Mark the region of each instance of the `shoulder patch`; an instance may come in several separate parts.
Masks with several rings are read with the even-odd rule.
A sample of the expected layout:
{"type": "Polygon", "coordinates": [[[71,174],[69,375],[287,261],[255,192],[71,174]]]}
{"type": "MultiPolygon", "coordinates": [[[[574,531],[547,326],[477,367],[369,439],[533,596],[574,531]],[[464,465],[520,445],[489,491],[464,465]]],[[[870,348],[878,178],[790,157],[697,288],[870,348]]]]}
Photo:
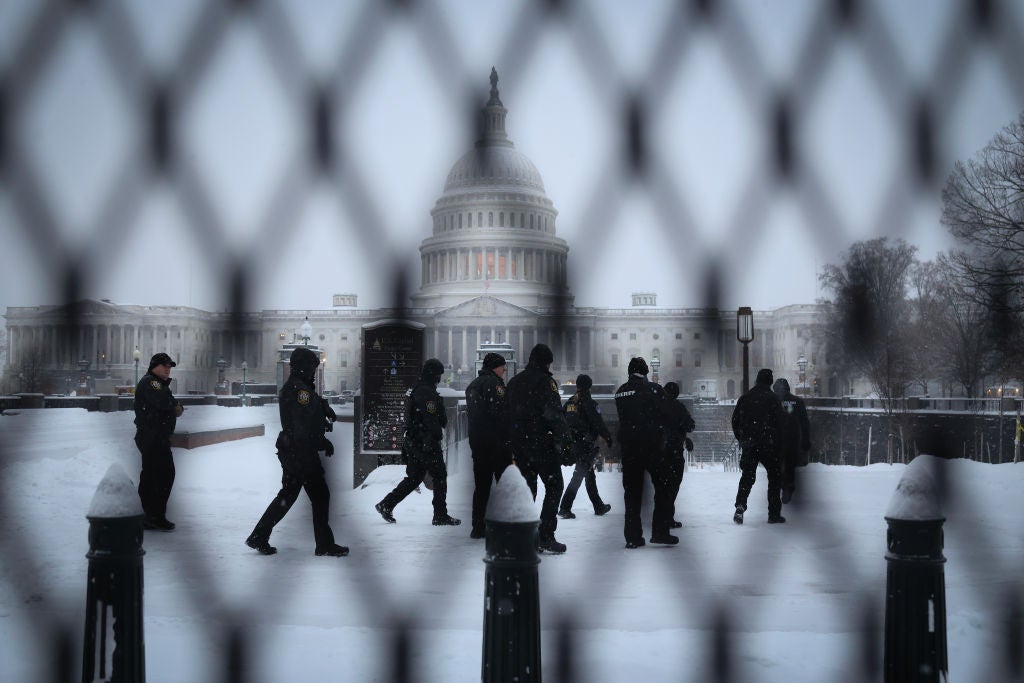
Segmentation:
{"type": "Polygon", "coordinates": [[[435,401],[431,400],[426,402],[425,406],[426,410],[430,413],[437,413],[437,406],[435,401]]]}
{"type": "Polygon", "coordinates": [[[151,380],[150,385],[153,389],[157,390],[161,390],[164,386],[157,380],[151,380]]]}
{"type": "Polygon", "coordinates": [[[576,413],[578,409],[576,403],[570,401],[566,404],[565,408],[566,412],[571,413],[576,413]]]}
{"type": "Polygon", "coordinates": [[[505,387],[500,385],[495,388],[496,394],[500,397],[504,397],[505,395],[505,387]]]}
{"type": "Polygon", "coordinates": [[[557,382],[552,378],[553,379],[549,379],[550,385],[552,390],[557,394],[559,390],[557,382]]]}
{"type": "Polygon", "coordinates": [[[309,405],[311,398],[310,392],[304,389],[300,389],[297,394],[297,400],[300,405],[309,405]]]}

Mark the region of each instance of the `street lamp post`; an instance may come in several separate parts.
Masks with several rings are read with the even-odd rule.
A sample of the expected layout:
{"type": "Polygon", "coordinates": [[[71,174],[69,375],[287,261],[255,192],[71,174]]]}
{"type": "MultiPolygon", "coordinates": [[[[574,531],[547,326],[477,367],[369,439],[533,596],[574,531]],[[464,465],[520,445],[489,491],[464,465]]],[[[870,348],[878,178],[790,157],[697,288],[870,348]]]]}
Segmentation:
{"type": "Polygon", "coordinates": [[[746,394],[749,390],[749,353],[748,344],[754,339],[754,326],[752,309],[749,307],[740,307],[737,312],[737,340],[743,344],[743,370],[741,388],[741,394],[746,394]]]}
{"type": "Polygon", "coordinates": [[[241,365],[243,372],[242,395],[242,405],[245,406],[247,405],[247,396],[246,392],[247,374],[248,365],[246,361],[243,361],[241,365]]]}
{"type": "Polygon", "coordinates": [[[141,353],[137,346],[136,346],[133,352],[133,358],[135,369],[135,384],[137,385],[139,380],[138,376],[138,372],[139,362],[141,357],[141,353]]]}
{"type": "Polygon", "coordinates": [[[806,379],[806,370],[808,362],[804,354],[801,353],[796,362],[799,372],[799,383],[800,391],[797,393],[805,395],[807,394],[806,379]]]}
{"type": "Polygon", "coordinates": [[[658,383],[660,378],[659,377],[659,371],[661,362],[659,357],[657,355],[653,356],[651,361],[652,379],[653,383],[658,383]]]}
{"type": "Polygon", "coordinates": [[[309,347],[309,341],[312,336],[312,327],[308,320],[308,315],[299,329],[299,336],[303,342],[303,346],[309,347]]]}

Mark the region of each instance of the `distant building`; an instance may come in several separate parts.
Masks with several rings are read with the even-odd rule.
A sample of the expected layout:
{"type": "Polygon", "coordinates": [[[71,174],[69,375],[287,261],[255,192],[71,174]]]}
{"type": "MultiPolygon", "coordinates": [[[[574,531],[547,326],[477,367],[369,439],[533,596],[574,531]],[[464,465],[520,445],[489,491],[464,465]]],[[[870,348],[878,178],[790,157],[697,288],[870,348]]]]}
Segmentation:
{"type": "MultiPolygon", "coordinates": [[[[230,336],[231,315],[178,306],[133,306],[104,301],[84,301],[77,340],[59,334],[65,312],[59,306],[9,307],[5,377],[15,376],[29,357],[40,363],[45,391],[59,392],[79,373],[78,361],[89,360],[91,375],[127,381],[134,377],[133,350],[140,349],[142,372],[151,354],[165,350],[179,363],[174,372],[178,391],[214,391],[218,358],[227,361],[229,380],[240,380],[244,361],[249,381],[273,383],[280,349],[298,339],[300,327],[307,317],[312,328],[311,340],[324,354],[324,388],[337,391],[358,386],[362,325],[379,319],[403,317],[425,324],[426,355],[443,360],[455,387],[464,387],[475,375],[476,350],[485,342],[512,345],[522,368],[534,343],[546,342],[554,352],[553,372],[560,381],[570,381],[584,371],[598,384],[620,384],[630,357],[658,358],[660,382],[677,381],[684,392],[694,391],[695,381],[714,387],[719,399],[738,396],[743,353],[736,339],[735,312],[699,308],[659,309],[654,292],[633,293],[631,308],[576,307],[567,283],[569,245],[556,234],[557,212],[533,163],[515,148],[505,128],[507,111],[499,96],[496,73],[492,69],[490,98],[483,109],[483,133],[475,146],[454,163],[432,212],[432,233],[420,245],[422,279],[408,309],[358,309],[356,294],[334,294],[330,310],[267,310],[243,314],[241,335],[230,336]]],[[[816,305],[797,305],[755,313],[755,337],[750,349],[752,374],[766,365],[795,383],[797,357],[806,356],[808,382],[821,376],[821,393],[837,393],[812,338],[816,305]]]]}

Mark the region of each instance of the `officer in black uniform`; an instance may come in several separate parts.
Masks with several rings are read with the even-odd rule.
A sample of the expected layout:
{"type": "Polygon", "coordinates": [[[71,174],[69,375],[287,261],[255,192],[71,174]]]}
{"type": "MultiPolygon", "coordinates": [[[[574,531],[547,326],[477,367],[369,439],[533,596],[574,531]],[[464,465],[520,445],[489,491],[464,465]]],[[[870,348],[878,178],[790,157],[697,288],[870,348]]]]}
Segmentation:
{"type": "Polygon", "coordinates": [[[325,432],[331,430],[335,413],[315,391],[315,373],[320,361],[317,354],[305,347],[295,348],[290,357],[290,375],[279,393],[279,412],[282,428],[276,443],[278,456],[282,469],[282,487],[246,540],[247,545],[265,555],[275,554],[276,548],[268,543],[273,527],[285,516],[296,500],[300,491],[304,488],[311,502],[315,542],[315,555],[341,557],[349,554],[349,548],[336,544],[328,519],[330,495],[318,451],[323,451],[329,458],[334,452],[333,444],[326,438],[325,432]]]}
{"type": "Polygon", "coordinates": [[[498,353],[487,353],[484,358],[478,376],[466,387],[466,400],[468,420],[469,444],[472,452],[474,483],[471,538],[479,539],[485,537],[485,514],[492,482],[498,480],[506,467],[512,463],[506,390],[504,379],[507,367],[505,358],[498,353]]]}
{"type": "Polygon", "coordinates": [[[779,378],[773,385],[772,390],[780,400],[783,408],[783,419],[781,432],[782,504],[790,503],[796,488],[796,467],[807,465],[810,447],[810,425],[805,404],[802,399],[791,392],[789,382],[784,378],[779,378]]]}
{"type": "Polygon", "coordinates": [[[166,518],[167,504],[175,477],[175,470],[169,438],[175,429],[176,419],[183,413],[183,408],[173,395],[169,386],[171,369],[177,365],[168,354],[160,352],[152,356],[147,372],[136,385],[134,404],[136,432],[135,442],[141,454],[142,466],[139,481],[138,491],[145,516],[143,524],[146,530],[172,531],[176,526],[166,518]]]}
{"type": "Polygon", "coordinates": [[[458,525],[462,522],[448,514],[446,501],[447,473],[442,446],[443,430],[447,425],[447,418],[443,403],[436,389],[444,372],[444,367],[440,360],[432,358],[424,363],[419,381],[406,395],[404,452],[408,459],[405,478],[382,500],[375,505],[375,509],[389,523],[396,523],[392,510],[424,481],[426,474],[430,474],[433,481],[433,525],[458,525]]]}
{"type": "Polygon", "coordinates": [[[757,375],[755,385],[737,401],[731,420],[733,432],[741,447],[740,469],[741,475],[735,502],[734,523],[742,524],[750,490],[755,482],[758,462],[766,469],[768,478],[768,523],[783,523],[787,520],[781,516],[781,483],[780,432],[783,416],[781,403],[772,391],[773,375],[771,369],[761,369],[757,375]]]}
{"type": "Polygon", "coordinates": [[[576,377],[576,393],[566,401],[564,408],[565,415],[572,437],[572,448],[575,461],[575,469],[561,501],[558,514],[562,519],[573,519],[577,516],[572,511],[572,506],[581,483],[585,481],[586,489],[596,515],[604,515],[611,509],[611,505],[602,501],[597,486],[593,465],[599,452],[595,442],[598,437],[602,437],[609,448],[612,444],[612,438],[602,418],[599,405],[591,396],[592,378],[584,373],[576,377]]]}
{"type": "Polygon", "coordinates": [[[672,514],[671,501],[668,496],[667,478],[663,468],[664,410],[665,395],[660,385],[647,380],[648,366],[644,358],[636,357],[630,360],[627,369],[629,376],[628,381],[619,387],[614,397],[620,421],[619,440],[621,445],[625,514],[624,534],[627,548],[636,548],[645,545],[640,514],[643,494],[644,472],[649,472],[654,490],[654,505],[651,542],[669,545],[678,544],[678,538],[670,533],[672,514]]]}
{"type": "Polygon", "coordinates": [[[570,443],[571,439],[562,408],[558,386],[549,369],[553,361],[553,353],[546,344],[538,344],[531,350],[527,367],[508,383],[509,412],[512,423],[512,448],[516,463],[527,482],[535,500],[537,493],[537,481],[539,476],[545,488],[539,527],[539,549],[556,554],[565,552],[566,546],[555,539],[557,512],[564,486],[561,468],[564,457],[566,465],[572,462],[570,443]]]}
{"type": "Polygon", "coordinates": [[[695,423],[685,405],[678,401],[680,389],[676,382],[668,382],[664,388],[666,400],[665,407],[665,448],[664,467],[666,475],[667,494],[673,510],[671,528],[677,528],[683,526],[674,517],[674,503],[679,491],[684,474],[686,453],[693,450],[693,445],[687,434],[695,429],[695,423]]]}

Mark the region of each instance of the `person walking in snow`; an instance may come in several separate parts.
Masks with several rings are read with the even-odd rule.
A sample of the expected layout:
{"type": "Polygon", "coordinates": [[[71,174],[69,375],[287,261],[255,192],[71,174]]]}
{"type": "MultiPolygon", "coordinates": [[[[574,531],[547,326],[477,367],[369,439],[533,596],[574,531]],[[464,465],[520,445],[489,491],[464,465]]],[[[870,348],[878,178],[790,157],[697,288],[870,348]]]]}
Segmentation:
{"type": "Polygon", "coordinates": [[[571,510],[580,485],[585,481],[586,489],[596,515],[603,515],[610,511],[611,505],[602,501],[597,487],[594,465],[599,451],[595,442],[598,437],[603,438],[609,449],[612,444],[612,438],[602,418],[599,405],[591,396],[592,378],[585,374],[580,374],[576,379],[576,393],[566,401],[564,408],[566,419],[572,435],[572,449],[575,462],[575,469],[562,497],[559,509],[558,516],[564,519],[575,519],[575,515],[571,510]]]}
{"type": "Polygon", "coordinates": [[[281,429],[276,442],[277,452],[282,469],[282,487],[245,541],[248,546],[265,555],[276,554],[276,548],[268,543],[274,527],[288,512],[296,500],[300,491],[305,490],[311,502],[315,543],[315,555],[341,557],[349,553],[349,548],[337,544],[328,520],[330,495],[319,453],[323,451],[328,458],[334,453],[333,444],[326,438],[336,414],[315,391],[315,373],[320,361],[317,354],[304,346],[293,350],[290,357],[290,375],[279,393],[279,410],[281,429]]]}
{"type": "Polygon", "coordinates": [[[796,489],[796,467],[807,465],[810,446],[810,427],[808,415],[804,401],[799,397],[791,393],[788,381],[784,378],[779,378],[773,385],[772,389],[782,404],[783,414],[781,433],[781,453],[780,458],[782,470],[782,492],[781,499],[783,504],[789,503],[796,489]]]}
{"type": "Polygon", "coordinates": [[[551,349],[546,344],[536,344],[530,352],[527,367],[508,382],[508,394],[513,453],[516,463],[536,499],[538,477],[546,489],[540,517],[539,536],[539,549],[553,554],[564,553],[567,547],[556,540],[557,512],[565,484],[561,471],[563,451],[568,451],[570,438],[561,403],[558,386],[549,369],[554,359],[551,349]]]}
{"type": "Polygon", "coordinates": [[[443,431],[447,426],[447,417],[442,400],[436,389],[444,373],[444,366],[439,359],[431,358],[424,363],[419,381],[406,393],[404,450],[408,458],[405,478],[383,499],[374,506],[377,511],[387,523],[395,523],[394,508],[423,482],[428,473],[433,479],[433,515],[432,524],[438,526],[455,526],[461,524],[460,520],[449,515],[446,502],[447,482],[447,472],[442,445],[443,431]]]}
{"type": "Polygon", "coordinates": [[[663,463],[666,479],[667,496],[672,506],[671,528],[678,528],[683,525],[675,519],[674,506],[685,471],[686,452],[693,450],[693,444],[687,434],[695,429],[695,423],[685,405],[678,400],[680,388],[676,382],[667,382],[664,388],[666,400],[664,405],[665,433],[665,446],[663,463]]]}
{"type": "Polygon", "coordinates": [[[735,501],[734,523],[742,524],[749,494],[756,478],[756,470],[759,463],[766,469],[768,480],[768,523],[785,523],[785,519],[781,514],[781,486],[780,433],[783,417],[782,404],[772,391],[773,375],[771,369],[761,369],[756,376],[755,386],[739,398],[732,416],[732,430],[741,447],[740,469],[741,476],[735,501]]]}
{"type": "Polygon", "coordinates": [[[468,420],[468,437],[473,459],[474,489],[472,504],[472,519],[471,538],[480,539],[485,537],[485,522],[484,518],[492,484],[499,479],[505,468],[512,463],[507,398],[504,379],[507,367],[505,358],[498,353],[487,353],[484,358],[478,376],[468,386],[465,391],[468,420]]]}
{"type": "Polygon", "coordinates": [[[642,357],[633,357],[627,366],[628,380],[616,390],[615,401],[619,417],[619,440],[621,449],[625,512],[624,534],[627,548],[636,548],[645,545],[641,513],[645,471],[649,473],[654,490],[654,504],[651,543],[674,545],[680,539],[670,533],[672,510],[667,479],[663,466],[664,430],[664,392],[661,386],[647,380],[648,365],[642,357]]]}
{"type": "Polygon", "coordinates": [[[176,420],[183,413],[183,407],[170,390],[170,370],[177,365],[167,353],[160,352],[151,357],[147,373],[140,379],[136,387],[134,405],[136,432],[134,440],[141,455],[141,468],[138,491],[145,517],[143,523],[145,529],[169,532],[175,530],[175,524],[166,518],[166,509],[175,477],[175,470],[170,443],[170,438],[176,428],[176,420]]]}

